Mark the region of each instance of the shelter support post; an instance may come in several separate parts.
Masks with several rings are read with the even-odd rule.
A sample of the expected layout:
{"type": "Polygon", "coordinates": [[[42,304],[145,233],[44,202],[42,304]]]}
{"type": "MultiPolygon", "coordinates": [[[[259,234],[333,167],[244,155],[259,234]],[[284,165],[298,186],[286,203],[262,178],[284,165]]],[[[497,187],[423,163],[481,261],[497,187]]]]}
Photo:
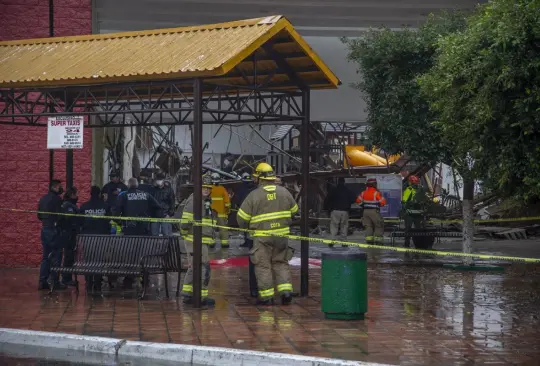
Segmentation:
{"type": "MultiPolygon", "coordinates": [[[[203,111],[203,85],[202,80],[197,78],[193,83],[193,128],[192,153],[194,200],[194,221],[198,223],[202,222],[202,144],[203,122],[202,109],[203,111]]],[[[202,227],[199,225],[193,225],[193,299],[195,308],[201,307],[201,295],[202,285],[201,283],[202,275],[201,271],[202,267],[201,263],[202,255],[202,227]]]]}
{"type": "Polygon", "coordinates": [[[73,186],[73,150],[71,149],[67,149],[66,152],[66,189],[72,188],[73,186]]]}
{"type": "MultiPolygon", "coordinates": [[[[309,147],[310,143],[309,138],[310,110],[310,90],[304,87],[302,95],[302,107],[303,115],[301,137],[302,165],[302,170],[301,221],[301,234],[304,238],[309,236],[309,210],[308,206],[309,188],[309,166],[310,162],[309,147]]],[[[309,288],[309,241],[305,240],[301,240],[301,279],[300,292],[301,296],[308,296],[309,288]]]]}

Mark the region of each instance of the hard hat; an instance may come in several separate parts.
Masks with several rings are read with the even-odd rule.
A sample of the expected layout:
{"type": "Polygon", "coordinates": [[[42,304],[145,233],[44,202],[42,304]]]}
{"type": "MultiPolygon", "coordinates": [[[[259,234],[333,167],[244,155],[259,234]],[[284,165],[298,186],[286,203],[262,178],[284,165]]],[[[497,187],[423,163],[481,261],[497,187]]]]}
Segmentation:
{"type": "Polygon", "coordinates": [[[256,168],[255,173],[252,175],[254,176],[264,180],[275,180],[276,176],[274,171],[271,165],[267,164],[269,163],[259,163],[256,168]]]}
{"type": "Polygon", "coordinates": [[[366,184],[370,184],[375,185],[377,184],[377,179],[375,178],[368,178],[366,182],[366,184]]]}
{"type": "Polygon", "coordinates": [[[434,197],[433,200],[434,203],[439,203],[440,201],[439,197],[434,197]]]}
{"type": "Polygon", "coordinates": [[[212,183],[213,183],[212,179],[208,174],[207,176],[206,174],[202,176],[202,187],[208,188],[212,188],[212,183]]]}
{"type": "Polygon", "coordinates": [[[414,175],[410,175],[408,179],[409,183],[414,184],[419,184],[419,182],[420,182],[418,177],[414,175]]]}
{"type": "Polygon", "coordinates": [[[250,174],[246,172],[244,172],[241,176],[241,180],[244,181],[251,181],[252,179],[250,174]]]}
{"type": "Polygon", "coordinates": [[[211,177],[211,182],[214,183],[218,183],[220,180],[220,175],[218,173],[214,172],[213,172],[210,177],[211,177]]]}

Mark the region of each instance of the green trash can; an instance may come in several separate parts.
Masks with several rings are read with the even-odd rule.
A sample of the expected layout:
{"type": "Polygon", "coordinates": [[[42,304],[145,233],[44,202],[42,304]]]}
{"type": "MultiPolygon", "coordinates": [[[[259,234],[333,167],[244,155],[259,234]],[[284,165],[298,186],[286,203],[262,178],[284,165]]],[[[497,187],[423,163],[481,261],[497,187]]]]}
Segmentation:
{"type": "Polygon", "coordinates": [[[344,250],[334,249],[322,252],[321,293],[322,300],[321,305],[326,319],[337,319],[341,320],[364,319],[364,315],[367,311],[368,295],[367,287],[368,283],[367,278],[367,253],[354,250],[344,250]]]}

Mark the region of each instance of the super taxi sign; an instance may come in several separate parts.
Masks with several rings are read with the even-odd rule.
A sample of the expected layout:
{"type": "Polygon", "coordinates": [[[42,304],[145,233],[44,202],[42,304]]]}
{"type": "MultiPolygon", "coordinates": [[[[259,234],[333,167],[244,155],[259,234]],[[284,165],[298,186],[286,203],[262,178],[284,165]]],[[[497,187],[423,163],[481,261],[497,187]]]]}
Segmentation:
{"type": "Polygon", "coordinates": [[[48,124],[47,147],[49,149],[83,149],[83,140],[84,118],[83,116],[62,116],[60,117],[54,117],[48,118],[48,124]]]}

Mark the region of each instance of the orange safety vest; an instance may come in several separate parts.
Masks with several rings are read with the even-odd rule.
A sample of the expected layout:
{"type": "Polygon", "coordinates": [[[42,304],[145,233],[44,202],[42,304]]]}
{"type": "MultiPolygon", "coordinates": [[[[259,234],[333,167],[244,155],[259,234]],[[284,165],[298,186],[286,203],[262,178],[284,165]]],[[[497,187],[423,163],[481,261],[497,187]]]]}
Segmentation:
{"type": "Polygon", "coordinates": [[[227,191],[224,186],[218,185],[213,185],[211,191],[211,195],[212,203],[211,208],[216,211],[219,217],[227,217],[230,209],[230,198],[227,191]]]}
{"type": "Polygon", "coordinates": [[[374,187],[369,187],[359,195],[355,203],[361,204],[364,208],[373,209],[377,209],[381,207],[386,205],[386,201],[382,194],[374,187]]]}

